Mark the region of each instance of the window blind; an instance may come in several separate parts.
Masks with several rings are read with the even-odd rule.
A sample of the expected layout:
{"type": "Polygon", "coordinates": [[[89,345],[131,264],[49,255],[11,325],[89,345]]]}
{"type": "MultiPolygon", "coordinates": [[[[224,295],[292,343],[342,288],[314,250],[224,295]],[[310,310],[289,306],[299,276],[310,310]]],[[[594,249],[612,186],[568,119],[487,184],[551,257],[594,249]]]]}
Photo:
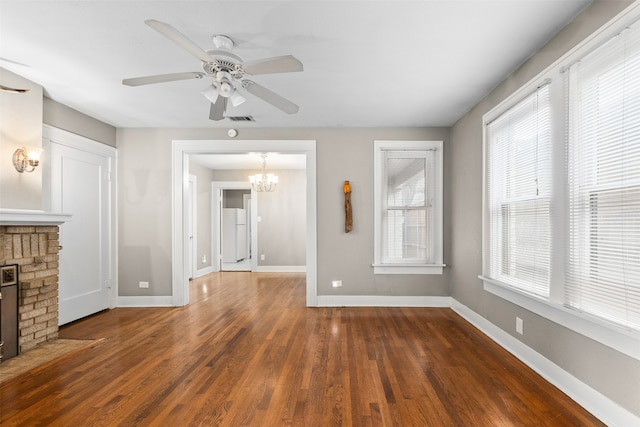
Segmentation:
{"type": "Polygon", "coordinates": [[[569,193],[569,245],[565,289],[565,305],[637,330],[640,328],[640,25],[636,23],[571,66],[568,73],[567,162],[569,193]]]}
{"type": "Polygon", "coordinates": [[[508,285],[539,296],[548,297],[550,284],[550,250],[551,135],[549,96],[549,84],[539,88],[487,125],[487,196],[489,212],[488,232],[489,277],[508,285]]]}

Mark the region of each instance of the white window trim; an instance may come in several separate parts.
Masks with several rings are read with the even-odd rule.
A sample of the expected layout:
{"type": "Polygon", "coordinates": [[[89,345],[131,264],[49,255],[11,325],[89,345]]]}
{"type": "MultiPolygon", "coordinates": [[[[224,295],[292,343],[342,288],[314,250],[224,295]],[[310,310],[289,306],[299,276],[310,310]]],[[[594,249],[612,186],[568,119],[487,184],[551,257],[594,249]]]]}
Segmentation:
{"type": "MultiPolygon", "coordinates": [[[[559,274],[557,270],[552,276],[551,294],[549,299],[540,298],[483,275],[477,276],[484,282],[484,290],[548,319],[635,359],[640,361],[640,333],[596,317],[563,307],[561,297],[563,284],[553,277],[559,274]]],[[[516,103],[547,79],[562,81],[561,73],[570,65],[578,59],[618,33],[620,29],[640,18],[640,3],[636,2],[630,6],[527,83],[483,116],[483,123],[490,122],[516,103]]],[[[488,271],[487,247],[488,237],[488,227],[486,191],[486,158],[487,142],[486,135],[483,135],[483,271],[488,271]]],[[[562,139],[564,118],[560,116],[558,125],[554,122],[554,135],[559,135],[562,139]]],[[[561,93],[553,92],[549,94],[559,102],[563,102],[561,93]]],[[[551,231],[557,235],[562,235],[566,230],[555,229],[551,231]]],[[[566,228],[565,223],[559,228],[566,228]]],[[[487,128],[483,126],[483,133],[487,128]]],[[[559,220],[556,225],[563,222],[559,220]]],[[[554,144],[558,146],[565,144],[554,144]]]]}
{"type": "Polygon", "coordinates": [[[442,274],[445,265],[443,261],[443,150],[443,141],[379,141],[374,141],[374,261],[372,265],[374,269],[374,274],[442,274]],[[382,200],[383,188],[384,151],[400,151],[404,150],[417,151],[422,150],[435,150],[436,177],[438,181],[435,187],[436,194],[434,198],[436,206],[435,213],[434,259],[436,263],[430,264],[398,263],[382,263],[382,214],[383,204],[382,200]]]}

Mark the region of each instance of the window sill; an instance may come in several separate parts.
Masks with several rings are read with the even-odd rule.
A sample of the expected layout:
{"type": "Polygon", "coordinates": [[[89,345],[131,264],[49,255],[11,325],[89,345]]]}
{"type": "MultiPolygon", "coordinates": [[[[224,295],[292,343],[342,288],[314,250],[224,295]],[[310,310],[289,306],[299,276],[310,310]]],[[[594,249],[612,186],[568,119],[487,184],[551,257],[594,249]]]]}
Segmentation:
{"type": "Polygon", "coordinates": [[[548,300],[531,295],[492,279],[482,276],[477,276],[484,282],[484,290],[567,328],[640,361],[640,333],[622,327],[574,310],[569,309],[561,305],[548,300]]]}
{"type": "Polygon", "coordinates": [[[438,274],[441,275],[445,264],[395,264],[373,264],[374,270],[374,274],[409,274],[434,275],[438,274]]]}

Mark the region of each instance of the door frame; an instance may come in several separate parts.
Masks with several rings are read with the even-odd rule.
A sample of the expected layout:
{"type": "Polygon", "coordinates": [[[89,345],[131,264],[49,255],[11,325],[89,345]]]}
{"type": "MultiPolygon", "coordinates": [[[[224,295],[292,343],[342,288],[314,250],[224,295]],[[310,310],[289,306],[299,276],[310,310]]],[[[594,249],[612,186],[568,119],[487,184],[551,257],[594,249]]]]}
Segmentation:
{"type": "Polygon", "coordinates": [[[250,259],[251,272],[257,272],[257,260],[254,255],[257,251],[258,244],[257,237],[257,232],[253,232],[257,229],[257,194],[249,182],[229,181],[212,181],[211,186],[211,211],[212,217],[211,238],[212,272],[217,272],[221,270],[222,256],[222,232],[221,228],[222,210],[222,191],[227,190],[251,190],[251,196],[250,200],[251,208],[251,215],[249,227],[251,234],[250,250],[252,255],[250,259]]]}
{"type": "Polygon", "coordinates": [[[306,198],[306,212],[307,220],[306,241],[307,245],[306,252],[307,263],[306,270],[306,306],[317,306],[317,222],[316,181],[316,140],[172,140],[173,219],[172,219],[172,305],[177,306],[183,306],[189,304],[189,290],[187,272],[185,262],[185,253],[187,233],[184,219],[186,198],[188,191],[189,155],[194,154],[242,154],[254,152],[275,152],[289,154],[304,154],[306,158],[307,191],[306,198]]]}
{"type": "Polygon", "coordinates": [[[188,249],[188,260],[191,267],[190,272],[190,277],[194,280],[197,276],[197,267],[198,263],[197,254],[197,234],[198,236],[197,227],[197,201],[198,195],[197,180],[197,176],[190,174],[189,177],[189,191],[188,196],[189,200],[188,205],[190,215],[187,217],[189,221],[187,225],[191,235],[191,240],[188,249]]]}
{"type": "Polygon", "coordinates": [[[108,228],[108,249],[106,257],[109,292],[108,302],[109,308],[117,307],[118,285],[118,272],[117,205],[117,148],[49,125],[44,124],[42,128],[42,144],[43,152],[42,156],[43,174],[43,209],[47,212],[51,211],[53,200],[52,190],[51,149],[51,142],[72,148],[108,158],[109,167],[108,178],[109,183],[108,198],[109,207],[108,228]]]}

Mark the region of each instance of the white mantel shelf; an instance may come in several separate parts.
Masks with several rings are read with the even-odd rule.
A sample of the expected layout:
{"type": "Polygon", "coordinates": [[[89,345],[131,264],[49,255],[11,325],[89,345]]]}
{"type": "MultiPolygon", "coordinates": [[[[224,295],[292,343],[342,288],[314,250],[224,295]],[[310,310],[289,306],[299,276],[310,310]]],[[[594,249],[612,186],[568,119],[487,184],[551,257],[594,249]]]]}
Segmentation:
{"type": "Polygon", "coordinates": [[[0,209],[0,226],[29,225],[58,225],[71,220],[72,216],[71,214],[59,213],[54,213],[35,210],[24,210],[0,209]]]}

